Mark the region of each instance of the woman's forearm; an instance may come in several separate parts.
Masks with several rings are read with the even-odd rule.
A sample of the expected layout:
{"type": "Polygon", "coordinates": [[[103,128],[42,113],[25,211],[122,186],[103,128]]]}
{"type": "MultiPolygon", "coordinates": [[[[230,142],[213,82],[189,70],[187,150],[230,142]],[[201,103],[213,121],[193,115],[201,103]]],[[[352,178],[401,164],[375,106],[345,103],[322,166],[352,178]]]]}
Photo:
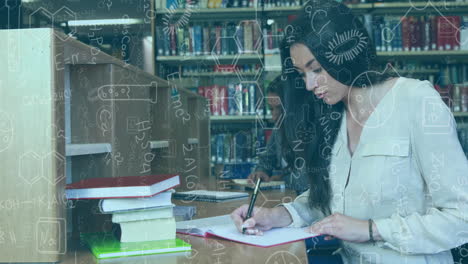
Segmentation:
{"type": "Polygon", "coordinates": [[[284,227],[290,225],[292,222],[292,218],[287,209],[283,206],[276,206],[278,207],[271,208],[271,214],[270,218],[272,221],[272,226],[275,227],[284,227]]]}

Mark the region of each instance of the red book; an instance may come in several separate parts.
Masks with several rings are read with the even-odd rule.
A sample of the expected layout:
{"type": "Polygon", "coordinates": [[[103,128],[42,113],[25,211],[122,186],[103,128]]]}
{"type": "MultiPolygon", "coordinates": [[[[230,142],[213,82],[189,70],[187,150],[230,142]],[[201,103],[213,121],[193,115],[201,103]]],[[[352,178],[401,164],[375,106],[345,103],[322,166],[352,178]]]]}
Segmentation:
{"type": "Polygon", "coordinates": [[[212,88],[212,102],[213,110],[212,114],[217,116],[221,114],[220,107],[220,89],[218,85],[214,85],[212,88]]]}
{"type": "Polygon", "coordinates": [[[457,33],[460,26],[460,16],[438,16],[437,19],[437,45],[440,50],[450,50],[454,49],[455,42],[457,33]]]}
{"type": "Polygon", "coordinates": [[[406,51],[410,51],[411,45],[411,36],[410,21],[408,17],[404,17],[403,19],[402,17],[402,22],[401,26],[402,30],[402,42],[403,50],[406,51]]]}
{"type": "Polygon", "coordinates": [[[227,115],[228,113],[228,95],[227,88],[226,86],[223,86],[219,87],[219,99],[220,107],[219,105],[220,114],[223,115],[227,115]]]}
{"type": "Polygon", "coordinates": [[[66,186],[66,193],[67,199],[73,200],[78,199],[95,199],[118,198],[131,198],[150,197],[162,192],[173,188],[180,184],[179,175],[172,174],[170,175],[157,175],[135,176],[130,176],[106,178],[92,178],[83,180],[66,186]]]}
{"type": "Polygon", "coordinates": [[[211,114],[213,115],[214,108],[213,107],[213,87],[211,86],[205,86],[204,89],[204,97],[207,98],[208,102],[209,102],[210,110],[211,114]]]}

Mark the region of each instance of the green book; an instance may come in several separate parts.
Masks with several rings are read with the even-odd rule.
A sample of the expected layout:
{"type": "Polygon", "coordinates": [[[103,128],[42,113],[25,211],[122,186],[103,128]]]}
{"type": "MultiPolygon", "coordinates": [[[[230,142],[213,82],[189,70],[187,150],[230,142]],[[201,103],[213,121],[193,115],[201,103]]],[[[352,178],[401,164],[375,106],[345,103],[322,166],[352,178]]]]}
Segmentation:
{"type": "Polygon", "coordinates": [[[191,249],[191,245],[178,238],[174,239],[154,241],[136,242],[122,243],[114,237],[113,233],[85,233],[81,234],[81,238],[88,246],[91,250],[94,256],[99,259],[144,255],[190,251],[191,249]]]}

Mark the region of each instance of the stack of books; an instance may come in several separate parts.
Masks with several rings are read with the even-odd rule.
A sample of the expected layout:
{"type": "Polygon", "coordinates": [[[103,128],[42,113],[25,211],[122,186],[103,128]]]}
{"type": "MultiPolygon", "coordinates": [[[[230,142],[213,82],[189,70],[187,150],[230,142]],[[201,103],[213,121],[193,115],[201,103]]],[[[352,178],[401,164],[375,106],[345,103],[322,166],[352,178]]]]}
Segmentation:
{"type": "Polygon", "coordinates": [[[117,228],[111,233],[93,233],[81,234],[82,239],[87,243],[96,257],[101,258],[115,257],[185,251],[190,249],[190,245],[176,238],[176,223],[173,212],[173,206],[171,199],[174,187],[180,184],[179,175],[153,175],[151,176],[139,176],[108,178],[100,178],[86,179],[79,182],[67,185],[66,190],[67,199],[99,199],[98,206],[100,212],[104,214],[112,214],[112,221],[117,228]]]}

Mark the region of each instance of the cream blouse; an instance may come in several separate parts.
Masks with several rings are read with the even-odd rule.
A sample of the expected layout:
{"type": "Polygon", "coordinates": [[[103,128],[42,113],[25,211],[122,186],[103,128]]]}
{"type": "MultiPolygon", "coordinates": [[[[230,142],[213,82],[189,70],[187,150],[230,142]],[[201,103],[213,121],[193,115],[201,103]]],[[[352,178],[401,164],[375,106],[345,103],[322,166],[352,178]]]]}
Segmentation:
{"type": "MultiPolygon", "coordinates": [[[[333,196],[330,210],[362,220],[373,219],[384,241],[380,241],[375,244],[343,242],[342,256],[346,263],[453,263],[450,249],[468,242],[468,163],[457,137],[455,121],[452,114],[430,82],[406,78],[399,78],[392,89],[387,92],[370,116],[363,129],[359,143],[352,157],[348,151],[346,116],[343,116],[338,137],[333,147],[330,168],[330,178],[333,196]],[[349,184],[345,185],[349,174],[349,184]]],[[[307,226],[324,217],[317,211],[308,208],[308,191],[296,198],[294,202],[283,204],[292,216],[293,222],[290,226],[295,227],[307,226]]]]}

